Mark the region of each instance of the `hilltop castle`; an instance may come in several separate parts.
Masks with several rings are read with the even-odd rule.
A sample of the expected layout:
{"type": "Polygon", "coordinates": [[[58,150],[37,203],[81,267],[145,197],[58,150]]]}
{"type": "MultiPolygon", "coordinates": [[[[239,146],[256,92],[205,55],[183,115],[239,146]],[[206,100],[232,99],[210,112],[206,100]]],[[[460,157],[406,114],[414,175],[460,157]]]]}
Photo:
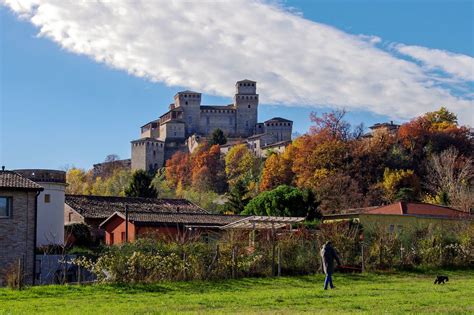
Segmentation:
{"type": "Polygon", "coordinates": [[[242,80],[235,83],[236,91],[232,104],[220,106],[210,105],[201,105],[201,93],[190,91],[178,92],[174,97],[174,103],[169,105],[169,110],[157,119],[142,126],[140,139],[131,141],[131,170],[141,169],[153,171],[163,166],[166,160],[170,158],[176,151],[192,151],[200,141],[211,135],[215,129],[221,129],[227,137],[229,142],[227,148],[233,144],[245,142],[258,155],[264,155],[263,152],[271,148],[280,149],[291,141],[292,127],[292,121],[278,117],[273,118],[262,123],[258,123],[258,110],[259,96],[256,92],[256,81],[242,80]]]}

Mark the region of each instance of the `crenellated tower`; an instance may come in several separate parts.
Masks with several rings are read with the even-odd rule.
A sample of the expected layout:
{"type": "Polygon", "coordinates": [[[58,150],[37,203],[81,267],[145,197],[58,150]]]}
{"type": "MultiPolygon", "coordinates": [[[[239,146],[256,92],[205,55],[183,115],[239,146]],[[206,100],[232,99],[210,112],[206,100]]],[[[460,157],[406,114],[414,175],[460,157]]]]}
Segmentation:
{"type": "Polygon", "coordinates": [[[258,98],[259,96],[256,92],[256,82],[249,80],[244,80],[236,82],[236,93],[234,97],[234,106],[236,110],[236,135],[242,137],[248,137],[254,134],[255,130],[258,120],[258,98]]]}

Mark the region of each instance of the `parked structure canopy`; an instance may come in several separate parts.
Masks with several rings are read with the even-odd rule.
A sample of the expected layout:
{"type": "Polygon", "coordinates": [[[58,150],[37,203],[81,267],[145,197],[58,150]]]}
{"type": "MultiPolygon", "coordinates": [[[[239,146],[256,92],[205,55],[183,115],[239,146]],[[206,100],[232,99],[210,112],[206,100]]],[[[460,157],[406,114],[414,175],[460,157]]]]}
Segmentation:
{"type": "Polygon", "coordinates": [[[221,229],[275,229],[282,228],[289,225],[300,222],[304,221],[306,219],[303,217],[284,217],[262,216],[249,216],[226,225],[221,227],[221,229]]]}

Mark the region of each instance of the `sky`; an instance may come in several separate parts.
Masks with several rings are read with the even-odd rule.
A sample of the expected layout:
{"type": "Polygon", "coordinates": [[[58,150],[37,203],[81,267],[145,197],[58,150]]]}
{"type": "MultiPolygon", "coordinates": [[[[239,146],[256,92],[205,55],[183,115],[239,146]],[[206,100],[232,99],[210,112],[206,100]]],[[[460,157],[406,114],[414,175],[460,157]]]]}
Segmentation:
{"type": "Polygon", "coordinates": [[[461,123],[474,126],[474,2],[454,0],[346,1],[201,1],[84,1],[0,0],[0,164],[10,168],[44,168],[63,169],[69,167],[90,168],[110,154],[130,158],[130,141],[139,137],[139,127],[163,114],[177,91],[188,89],[203,92],[203,104],[227,104],[232,102],[235,82],[244,78],[255,80],[260,95],[259,122],[278,115],[294,121],[294,132],[303,133],[310,127],[309,115],[313,110],[319,113],[342,107],[349,111],[347,118],[353,125],[388,121],[405,122],[418,115],[445,106],[457,114],[461,123]]]}

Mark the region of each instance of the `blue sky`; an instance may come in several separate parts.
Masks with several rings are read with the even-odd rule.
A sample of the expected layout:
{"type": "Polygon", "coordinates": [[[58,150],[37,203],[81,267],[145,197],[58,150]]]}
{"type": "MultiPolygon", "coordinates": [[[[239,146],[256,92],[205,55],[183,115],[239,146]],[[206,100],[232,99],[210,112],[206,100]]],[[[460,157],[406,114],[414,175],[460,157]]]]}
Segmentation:
{"type": "Polygon", "coordinates": [[[259,121],[279,115],[293,120],[295,131],[304,133],[310,125],[308,116],[311,111],[325,111],[336,106],[349,108],[348,120],[354,124],[393,120],[401,122],[419,113],[447,104],[461,116],[463,122],[471,124],[473,88],[471,59],[474,54],[473,1],[285,1],[278,4],[268,3],[240,12],[241,21],[234,18],[222,27],[217,35],[205,37],[208,22],[211,28],[224,22],[212,18],[241,8],[214,6],[195,8],[203,29],[186,37],[188,31],[194,25],[185,23],[176,29],[150,13],[148,22],[117,19],[140,7],[120,7],[115,15],[109,10],[90,19],[86,18],[88,11],[96,13],[98,8],[69,8],[65,4],[62,13],[40,14],[30,9],[9,4],[0,7],[1,30],[0,94],[0,162],[8,168],[62,168],[66,166],[89,168],[112,152],[126,159],[130,154],[130,141],[139,136],[139,126],[163,114],[176,91],[188,88],[205,92],[203,104],[226,104],[231,102],[233,84],[239,79],[248,78],[258,80],[263,103],[260,107],[259,121]],[[390,85],[377,85],[377,81],[385,82],[386,77],[373,74],[388,68],[401,83],[394,81],[394,86],[421,84],[420,88],[392,90],[390,85]],[[123,20],[125,25],[115,33],[92,29],[97,25],[121,25],[123,20]],[[259,27],[279,42],[267,42],[251,32],[259,27]],[[146,37],[148,26],[152,31],[169,27],[164,34],[158,32],[146,37]],[[249,49],[234,38],[254,42],[249,49]],[[375,70],[358,75],[369,67],[363,63],[368,62],[375,70]],[[366,79],[371,88],[356,85],[366,79]],[[128,43],[140,43],[138,54],[137,47],[128,47],[128,43]],[[282,52],[267,56],[269,49],[282,52]],[[244,26],[236,32],[232,23],[244,26]],[[194,37],[200,39],[197,45],[190,44],[194,37]],[[243,63],[236,62],[236,57],[242,56],[243,63]],[[292,55],[292,50],[299,50],[299,55],[292,55]],[[268,59],[269,69],[262,66],[268,59]],[[427,85],[435,87],[427,93],[427,85]],[[206,46],[210,51],[200,52],[206,46]],[[218,37],[223,39],[215,46],[218,37]],[[74,25],[82,32],[74,31],[74,25]]]}

